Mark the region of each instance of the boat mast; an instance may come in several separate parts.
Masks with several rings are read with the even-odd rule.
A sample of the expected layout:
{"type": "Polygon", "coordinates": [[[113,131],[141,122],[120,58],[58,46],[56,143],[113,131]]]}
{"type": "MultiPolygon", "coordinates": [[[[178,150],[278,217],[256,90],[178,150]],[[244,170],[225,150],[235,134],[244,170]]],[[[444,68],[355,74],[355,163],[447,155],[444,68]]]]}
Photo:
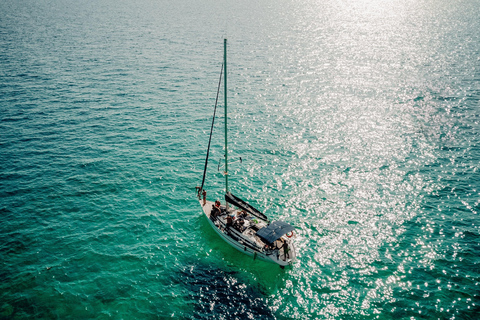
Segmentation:
{"type": "MultiPolygon", "coordinates": [[[[224,39],[224,109],[225,107],[224,113],[225,121],[224,119],[225,127],[224,139],[225,141],[225,192],[227,193],[229,192],[228,187],[228,158],[227,137],[227,39],[224,39]]],[[[228,207],[228,202],[227,205],[228,207]]]]}

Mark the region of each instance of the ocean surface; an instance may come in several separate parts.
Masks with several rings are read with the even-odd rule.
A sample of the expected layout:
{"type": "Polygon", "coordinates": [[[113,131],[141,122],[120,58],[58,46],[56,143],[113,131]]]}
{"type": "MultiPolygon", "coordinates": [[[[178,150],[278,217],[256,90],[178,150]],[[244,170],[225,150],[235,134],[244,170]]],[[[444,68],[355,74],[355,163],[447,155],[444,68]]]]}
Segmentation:
{"type": "MultiPolygon", "coordinates": [[[[0,319],[480,319],[480,0],[304,0],[176,1],[156,0],[6,0],[0,1],[0,319]],[[230,189],[275,220],[285,220],[294,225],[298,258],[291,268],[284,269],[243,255],[225,243],[209,226],[195,197],[195,186],[200,186],[222,59],[224,37],[228,38],[229,159],[244,159],[230,165],[230,189]]],[[[221,199],[224,181],[216,166],[223,155],[223,101],[218,110],[206,183],[208,200],[221,199]]]]}

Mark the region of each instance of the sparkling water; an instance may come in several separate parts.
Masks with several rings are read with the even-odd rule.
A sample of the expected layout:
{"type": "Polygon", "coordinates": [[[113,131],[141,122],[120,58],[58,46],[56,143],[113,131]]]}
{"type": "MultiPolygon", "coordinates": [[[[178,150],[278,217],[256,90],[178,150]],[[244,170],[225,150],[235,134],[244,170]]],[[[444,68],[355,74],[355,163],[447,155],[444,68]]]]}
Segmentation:
{"type": "MultiPolygon", "coordinates": [[[[477,319],[480,309],[479,165],[480,161],[480,4],[478,0],[241,1],[89,0],[3,0],[0,9],[0,319],[477,319]],[[249,258],[228,245],[208,226],[195,195],[195,186],[200,185],[222,60],[224,36],[228,38],[229,130],[230,190],[273,218],[294,224],[298,259],[290,269],[249,258]]],[[[219,107],[206,183],[209,200],[221,199],[225,181],[217,166],[223,158],[223,105],[219,107]]]]}

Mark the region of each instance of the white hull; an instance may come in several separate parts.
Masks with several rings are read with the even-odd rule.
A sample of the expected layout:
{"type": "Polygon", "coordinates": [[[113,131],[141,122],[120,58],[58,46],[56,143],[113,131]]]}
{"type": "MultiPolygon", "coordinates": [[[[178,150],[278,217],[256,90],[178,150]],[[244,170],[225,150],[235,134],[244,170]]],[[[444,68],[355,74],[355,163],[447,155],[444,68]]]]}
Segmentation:
{"type": "MultiPolygon", "coordinates": [[[[228,233],[223,220],[222,215],[217,222],[218,226],[211,220],[210,213],[212,208],[213,202],[207,200],[205,205],[203,205],[203,200],[200,200],[200,205],[202,206],[203,212],[212,228],[220,237],[237,250],[254,258],[268,262],[277,264],[283,267],[292,264],[296,257],[296,252],[292,241],[286,237],[282,237],[282,241],[287,241],[289,247],[288,258],[285,257],[283,249],[266,249],[264,243],[255,235],[255,231],[250,228],[248,228],[242,232],[230,227],[228,233]]],[[[267,225],[266,221],[255,218],[258,222],[257,227],[261,228],[267,225]]],[[[239,212],[240,211],[230,208],[228,213],[230,214],[239,212]]]]}

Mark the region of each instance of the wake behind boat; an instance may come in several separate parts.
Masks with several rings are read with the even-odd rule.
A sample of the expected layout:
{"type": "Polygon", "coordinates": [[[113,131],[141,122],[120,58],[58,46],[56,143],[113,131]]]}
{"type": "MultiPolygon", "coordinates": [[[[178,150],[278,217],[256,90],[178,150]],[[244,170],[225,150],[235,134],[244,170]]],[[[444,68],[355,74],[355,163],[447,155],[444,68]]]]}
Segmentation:
{"type": "MultiPolygon", "coordinates": [[[[289,265],[296,259],[296,251],[292,239],[294,227],[286,222],[280,221],[271,222],[264,214],[243,200],[233,195],[228,188],[227,108],[227,66],[226,62],[227,40],[224,38],[224,62],[222,68],[224,75],[224,86],[225,130],[224,134],[225,144],[225,202],[223,206],[219,200],[213,202],[206,199],[207,192],[204,188],[205,179],[211,140],[214,125],[219,89],[217,96],[208,146],[202,183],[201,187],[197,187],[199,201],[204,213],[212,227],[219,236],[236,249],[256,259],[278,264],[282,267],[289,265]]],[[[221,83],[222,75],[220,75],[219,88],[221,83]]]]}

